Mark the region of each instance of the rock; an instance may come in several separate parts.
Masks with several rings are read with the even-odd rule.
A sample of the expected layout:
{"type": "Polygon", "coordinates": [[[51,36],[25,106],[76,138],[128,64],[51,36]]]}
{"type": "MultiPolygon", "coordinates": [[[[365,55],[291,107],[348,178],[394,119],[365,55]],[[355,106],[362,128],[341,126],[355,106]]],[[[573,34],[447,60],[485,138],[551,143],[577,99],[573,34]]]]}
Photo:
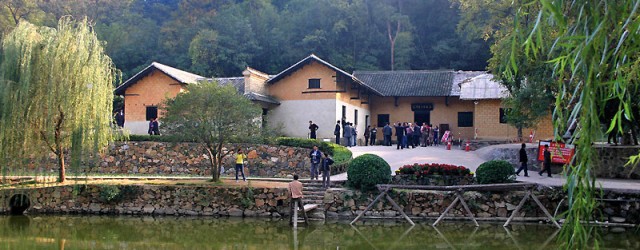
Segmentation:
{"type": "Polygon", "coordinates": [[[506,208],[505,207],[501,207],[497,209],[497,213],[498,217],[508,217],[508,212],[506,208]]]}
{"type": "Polygon", "coordinates": [[[338,218],[339,216],[337,212],[328,211],[326,214],[326,217],[331,218],[338,218]]]}
{"type": "Polygon", "coordinates": [[[253,210],[248,209],[244,211],[244,216],[247,217],[256,217],[257,213],[257,212],[253,210]]]}
{"type": "Polygon", "coordinates": [[[353,216],[352,212],[350,211],[342,211],[344,212],[340,212],[339,215],[338,213],[339,217],[344,218],[348,218],[353,216]]]}
{"type": "Polygon", "coordinates": [[[625,223],[626,219],[621,217],[612,216],[611,218],[610,216],[610,221],[614,223],[625,223]]]}
{"type": "Polygon", "coordinates": [[[496,208],[502,208],[506,207],[506,203],[503,201],[495,201],[494,204],[496,208]]]}
{"type": "Polygon", "coordinates": [[[142,213],[149,214],[154,213],[152,212],[156,209],[154,207],[150,205],[145,205],[147,206],[144,206],[142,210],[144,212],[142,213]]]}
{"type": "Polygon", "coordinates": [[[510,203],[508,203],[507,202],[506,207],[508,211],[511,211],[515,210],[517,206],[510,203]]]}
{"type": "Polygon", "coordinates": [[[236,217],[242,217],[244,212],[243,211],[243,210],[236,208],[232,208],[228,210],[228,212],[229,216],[236,217]]]}
{"type": "Polygon", "coordinates": [[[247,158],[250,159],[255,159],[259,156],[258,155],[256,150],[252,150],[247,154],[247,158]]]}
{"type": "Polygon", "coordinates": [[[491,214],[484,212],[479,212],[481,213],[477,213],[477,217],[486,218],[491,217],[491,214]]]}
{"type": "Polygon", "coordinates": [[[397,215],[396,212],[397,211],[389,210],[385,210],[383,213],[383,217],[395,217],[397,215]]]}
{"type": "Polygon", "coordinates": [[[608,207],[603,210],[605,214],[609,215],[613,215],[615,212],[612,208],[608,207]]]}
{"type": "Polygon", "coordinates": [[[486,211],[485,212],[489,210],[490,207],[488,205],[484,204],[482,204],[481,206],[480,204],[480,208],[482,211],[486,211]]]}
{"type": "Polygon", "coordinates": [[[96,203],[91,203],[89,206],[89,210],[92,212],[96,213],[100,211],[101,211],[102,208],[100,204],[96,203]]]}
{"type": "Polygon", "coordinates": [[[610,232],[615,233],[623,233],[627,230],[625,228],[621,227],[612,227],[610,230],[610,232]]]}
{"type": "Polygon", "coordinates": [[[422,209],[419,207],[413,207],[411,210],[412,215],[419,215],[421,213],[422,209]]]}

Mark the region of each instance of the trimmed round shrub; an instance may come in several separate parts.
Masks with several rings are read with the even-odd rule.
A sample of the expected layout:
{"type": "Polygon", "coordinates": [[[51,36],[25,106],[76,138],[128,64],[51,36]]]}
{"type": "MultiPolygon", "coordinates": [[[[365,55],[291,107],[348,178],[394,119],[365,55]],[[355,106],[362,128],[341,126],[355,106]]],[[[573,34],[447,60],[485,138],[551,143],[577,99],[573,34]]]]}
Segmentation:
{"type": "Polygon", "coordinates": [[[388,184],[391,180],[391,174],[390,165],[383,159],[377,155],[369,154],[364,154],[350,161],[347,171],[348,177],[348,182],[351,187],[365,191],[374,190],[377,184],[388,184]]]}
{"type": "Polygon", "coordinates": [[[476,178],[479,184],[505,183],[509,183],[515,181],[515,173],[514,168],[509,162],[501,160],[492,160],[481,164],[476,171],[476,178]]]}

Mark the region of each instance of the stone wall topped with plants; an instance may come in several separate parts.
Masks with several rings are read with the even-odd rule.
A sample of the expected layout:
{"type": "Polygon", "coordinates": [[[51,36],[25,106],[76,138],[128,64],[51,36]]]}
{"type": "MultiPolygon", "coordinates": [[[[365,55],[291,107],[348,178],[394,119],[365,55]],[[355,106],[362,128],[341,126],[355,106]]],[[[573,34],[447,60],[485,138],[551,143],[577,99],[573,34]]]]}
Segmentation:
{"type": "Polygon", "coordinates": [[[0,212],[5,213],[9,212],[8,202],[14,194],[22,193],[28,196],[31,206],[26,212],[31,214],[42,213],[106,214],[153,215],[188,215],[250,217],[280,217],[288,215],[289,201],[288,189],[284,188],[259,188],[245,187],[207,186],[173,185],[168,186],[152,185],[87,185],[77,184],[73,185],[47,187],[22,190],[3,190],[0,194],[0,200],[4,201],[0,208],[0,212]]]}
{"type": "Polygon", "coordinates": [[[398,169],[395,173],[396,174],[393,178],[393,183],[401,185],[433,185],[440,186],[463,185],[474,184],[474,174],[467,168],[463,166],[458,166],[447,164],[432,163],[422,164],[415,163],[411,165],[405,165],[398,169]]]}

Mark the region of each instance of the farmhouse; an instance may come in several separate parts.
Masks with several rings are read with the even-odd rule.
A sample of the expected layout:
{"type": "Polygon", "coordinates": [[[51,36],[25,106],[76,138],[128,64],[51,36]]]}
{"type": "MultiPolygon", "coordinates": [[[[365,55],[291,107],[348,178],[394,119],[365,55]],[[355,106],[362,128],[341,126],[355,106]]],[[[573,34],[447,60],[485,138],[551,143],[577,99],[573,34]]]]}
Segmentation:
{"type": "MultiPolygon", "coordinates": [[[[167,98],[172,98],[184,90],[184,85],[207,81],[216,81],[220,84],[234,86],[240,93],[261,106],[268,126],[280,126],[287,136],[308,137],[308,122],[312,121],[319,126],[318,138],[334,138],[333,132],[337,120],[351,122],[356,126],[359,139],[367,126],[379,127],[378,139],[382,138],[381,128],[388,122],[424,122],[440,127],[442,131],[449,130],[455,138],[502,140],[516,137],[516,129],[505,123],[501,99],[505,97],[504,90],[498,83],[491,80],[491,75],[481,71],[423,70],[401,71],[357,71],[349,73],[312,54],[275,75],[270,75],[248,67],[242,73],[242,77],[220,78],[208,78],[177,69],[155,62],[125,82],[115,90],[115,94],[124,96],[125,129],[134,134],[146,134],[149,119],[158,118],[162,122],[162,112],[158,110],[158,105],[167,98]]],[[[537,127],[526,129],[536,131],[536,138],[548,138],[552,136],[553,130],[550,119],[543,119],[537,127]]]]}

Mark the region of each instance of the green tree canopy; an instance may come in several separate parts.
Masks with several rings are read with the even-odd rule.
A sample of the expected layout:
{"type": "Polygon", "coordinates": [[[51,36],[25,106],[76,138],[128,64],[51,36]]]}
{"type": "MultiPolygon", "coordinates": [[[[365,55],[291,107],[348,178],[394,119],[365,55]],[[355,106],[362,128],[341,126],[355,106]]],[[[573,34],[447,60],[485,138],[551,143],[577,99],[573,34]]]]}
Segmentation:
{"type": "Polygon", "coordinates": [[[220,169],[223,157],[230,153],[229,149],[223,152],[223,145],[233,141],[250,141],[252,137],[260,136],[260,123],[261,109],[255,104],[243,96],[231,85],[220,86],[215,82],[201,82],[203,83],[187,85],[185,92],[178,94],[175,98],[167,100],[163,106],[166,116],[162,118],[163,126],[168,134],[176,135],[183,138],[203,144],[212,166],[212,177],[215,182],[220,178],[220,169]]]}
{"type": "Polygon", "coordinates": [[[57,29],[36,26],[24,21],[3,39],[0,69],[0,154],[3,168],[22,168],[20,160],[32,155],[46,156],[50,152],[56,155],[59,165],[59,181],[65,181],[65,154],[70,153],[72,167],[78,167],[82,159],[90,153],[101,151],[112,138],[110,126],[111,118],[113,85],[115,80],[115,70],[110,58],[104,54],[102,44],[98,39],[86,20],[77,22],[69,18],[62,18],[59,23],[57,29]]]}

